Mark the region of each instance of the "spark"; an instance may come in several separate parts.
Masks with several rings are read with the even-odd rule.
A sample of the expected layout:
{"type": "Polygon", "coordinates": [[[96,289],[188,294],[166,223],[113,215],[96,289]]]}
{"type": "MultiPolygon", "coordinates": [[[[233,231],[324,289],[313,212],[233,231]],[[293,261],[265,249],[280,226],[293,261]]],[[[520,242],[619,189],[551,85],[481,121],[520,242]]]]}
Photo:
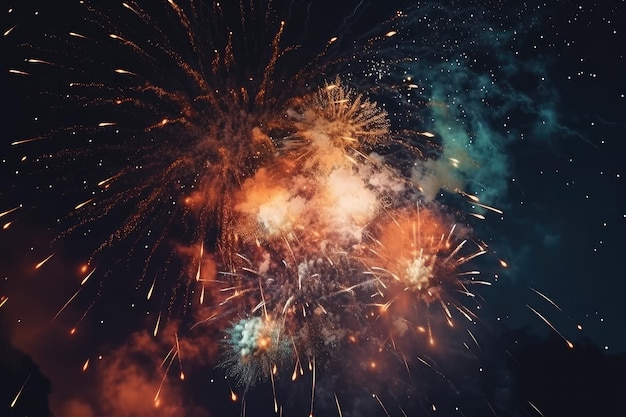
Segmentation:
{"type": "Polygon", "coordinates": [[[162,311],[160,311],[157,318],[153,332],[153,336],[156,337],[158,332],[160,322],[161,318],[162,311]]]}
{"type": "Polygon", "coordinates": [[[8,301],[9,297],[7,296],[0,296],[0,308],[5,305],[8,301]]]}
{"type": "Polygon", "coordinates": [[[85,372],[88,368],[90,361],[89,357],[84,363],[82,367],[82,371],[85,372]]]}
{"type": "Polygon", "coordinates": [[[29,58],[31,59],[26,59],[27,64],[28,63],[42,64],[51,65],[55,65],[51,62],[39,59],[29,58]]]}
{"type": "Polygon", "coordinates": [[[152,296],[153,292],[156,282],[157,276],[155,276],[151,285],[148,291],[146,298],[148,300],[150,300],[151,296],[152,296]]]}
{"type": "Polygon", "coordinates": [[[31,374],[29,374],[14,398],[10,405],[10,408],[14,408],[14,407],[18,400],[25,387],[29,380],[31,376],[31,374]]]}
{"type": "Polygon", "coordinates": [[[36,141],[43,139],[43,137],[35,137],[33,138],[25,139],[12,142],[11,145],[14,146],[28,143],[36,141]]]}
{"type": "Polygon", "coordinates": [[[494,212],[501,214],[505,213],[501,210],[494,207],[483,204],[482,203],[474,202],[473,204],[479,207],[481,207],[494,212]]]}
{"type": "Polygon", "coordinates": [[[479,349],[482,350],[479,343],[478,342],[476,338],[473,333],[472,333],[470,329],[467,329],[467,331],[474,342],[479,349]]]}
{"type": "Polygon", "coordinates": [[[21,208],[21,205],[20,205],[13,208],[0,213],[0,217],[2,217],[16,211],[17,210],[21,208]]]}
{"type": "Polygon", "coordinates": [[[175,333],[176,351],[176,355],[178,358],[179,367],[180,371],[180,380],[184,380],[185,379],[185,375],[182,368],[182,361],[180,348],[178,335],[179,334],[175,333]]]}
{"type": "Polygon", "coordinates": [[[337,397],[336,393],[334,393],[334,397],[336,405],[339,415],[339,417],[343,417],[342,411],[337,397]]]}
{"type": "Polygon", "coordinates": [[[390,415],[388,411],[378,396],[379,395],[373,394],[372,395],[376,400],[379,404],[385,413],[387,417],[390,417],[390,415]]]}
{"type": "Polygon", "coordinates": [[[38,263],[36,264],[35,269],[36,270],[40,269],[45,263],[53,257],[55,253],[53,253],[38,263]]]}
{"type": "Polygon", "coordinates": [[[526,306],[541,319],[556,333],[564,340],[569,348],[574,348],[574,347],[573,343],[563,336],[547,319],[536,310],[529,305],[527,304],[526,306]]]}
{"type": "Polygon", "coordinates": [[[312,362],[312,384],[311,393],[310,408],[310,412],[309,417],[313,417],[314,400],[315,396],[316,378],[316,361],[315,357],[313,357],[312,362]]]}
{"type": "Polygon", "coordinates": [[[69,32],[69,34],[70,36],[79,38],[88,40],[89,38],[81,34],[74,32],[69,32]]]}
{"type": "Polygon", "coordinates": [[[538,290],[530,286],[529,287],[530,289],[541,297],[547,301],[557,309],[561,312],[563,312],[563,310],[552,300],[547,296],[538,290]]]}
{"type": "Polygon", "coordinates": [[[74,208],[76,210],[78,210],[83,207],[87,205],[95,200],[94,198],[91,198],[81,203],[77,204],[74,208]]]}
{"type": "Polygon", "coordinates": [[[14,25],[14,26],[6,30],[3,34],[4,37],[8,36],[17,26],[18,25],[14,25]]]}
{"type": "Polygon", "coordinates": [[[13,69],[9,69],[8,71],[13,74],[27,76],[32,75],[29,73],[21,70],[13,69]]]}
{"type": "Polygon", "coordinates": [[[545,416],[537,406],[528,400],[527,399],[528,404],[540,415],[543,417],[545,417],[545,416]]]}
{"type": "Polygon", "coordinates": [[[130,71],[123,69],[115,69],[114,72],[120,74],[127,75],[131,75],[135,76],[138,75],[130,71]]]}
{"type": "Polygon", "coordinates": [[[119,177],[120,175],[121,174],[117,174],[107,178],[97,183],[99,184],[96,184],[100,187],[107,185],[109,182],[119,177]]]}
{"type": "Polygon", "coordinates": [[[475,203],[478,203],[480,200],[477,196],[470,194],[467,193],[462,190],[458,189],[455,190],[455,191],[475,203]]]}
{"type": "Polygon", "coordinates": [[[78,295],[81,292],[82,288],[81,286],[66,302],[57,312],[54,316],[52,320],[53,321],[57,319],[58,317],[67,307],[78,295]]]}

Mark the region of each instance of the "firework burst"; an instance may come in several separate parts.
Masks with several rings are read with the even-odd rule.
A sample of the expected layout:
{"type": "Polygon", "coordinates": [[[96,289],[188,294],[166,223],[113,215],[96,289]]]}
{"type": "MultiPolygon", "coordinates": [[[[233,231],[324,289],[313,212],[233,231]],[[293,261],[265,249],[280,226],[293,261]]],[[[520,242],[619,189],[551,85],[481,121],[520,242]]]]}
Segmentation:
{"type": "MultiPolygon", "coordinates": [[[[461,181],[475,165],[469,151],[448,154],[440,132],[429,132],[432,123],[424,123],[424,113],[442,104],[425,102],[426,89],[406,75],[408,65],[426,52],[401,39],[402,49],[389,42],[403,30],[410,34],[416,11],[395,13],[387,22],[352,41],[356,48],[342,49],[339,37],[327,36],[314,52],[299,49],[288,19],[297,11],[257,1],[226,5],[193,1],[177,3],[169,0],[153,4],[126,1],[111,9],[80,1],[82,23],[75,30],[54,32],[48,45],[23,44],[18,50],[28,58],[9,71],[18,78],[56,77],[60,85],[42,87],[61,110],[51,110],[50,117],[71,113],[70,122],[13,141],[12,147],[32,156],[25,158],[35,185],[45,175],[60,196],[43,192],[40,200],[19,203],[35,209],[52,196],[72,212],[58,221],[58,241],[75,241],[95,228],[99,240],[88,256],[81,285],[56,316],[75,300],[96,270],[102,288],[120,272],[108,261],[128,249],[131,260],[142,259],[142,271],[130,285],[151,298],[156,290],[172,300],[167,308],[161,301],[153,333],[156,338],[163,320],[179,318],[195,334],[221,332],[222,369],[247,391],[257,382],[271,380],[277,405],[276,381],[298,379],[309,371],[314,399],[317,371],[330,369],[345,355],[362,356],[368,372],[379,365],[368,356],[385,352],[409,371],[423,349],[434,346],[440,321],[454,327],[458,320],[476,321],[474,285],[490,285],[472,265],[477,257],[487,253],[487,246],[475,237],[459,203],[469,201],[479,210],[500,211],[480,202],[472,190],[462,191],[461,181]],[[447,192],[435,200],[432,185],[447,192]]],[[[13,218],[18,206],[0,214],[13,218]]],[[[183,356],[176,333],[176,356],[183,356]]],[[[93,306],[92,302],[80,317],[80,323],[93,306]]],[[[360,2],[352,13],[361,13],[360,2]]],[[[19,30],[4,35],[19,36],[19,30]]]]}

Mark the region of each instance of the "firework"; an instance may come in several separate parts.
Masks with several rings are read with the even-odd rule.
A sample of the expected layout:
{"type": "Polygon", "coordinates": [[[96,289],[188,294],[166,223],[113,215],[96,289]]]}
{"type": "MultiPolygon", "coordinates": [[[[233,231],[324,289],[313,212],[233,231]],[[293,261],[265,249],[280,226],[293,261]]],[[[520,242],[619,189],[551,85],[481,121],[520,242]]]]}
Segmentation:
{"type": "MultiPolygon", "coordinates": [[[[214,3],[162,1],[155,4],[124,2],[108,9],[85,1],[78,6],[85,23],[70,31],[64,26],[52,30],[50,45],[25,45],[17,49],[28,57],[9,71],[16,77],[57,79],[59,85],[42,87],[59,105],[49,112],[50,118],[72,113],[71,121],[12,141],[13,148],[30,156],[24,162],[36,182],[50,176],[49,188],[64,190],[59,197],[43,190],[39,200],[22,202],[0,214],[12,220],[23,206],[36,207],[54,196],[71,214],[58,217],[58,241],[75,242],[95,228],[99,243],[87,255],[82,284],[57,313],[55,320],[95,280],[103,289],[121,273],[111,260],[128,251],[131,262],[141,259],[143,266],[129,286],[145,293],[148,300],[161,291],[153,332],[156,338],[164,321],[180,319],[191,338],[221,332],[221,366],[246,392],[259,381],[271,380],[277,409],[276,382],[298,380],[308,372],[312,387],[311,414],[319,372],[336,373],[342,356],[360,356],[368,372],[377,367],[378,357],[399,363],[408,370],[421,361],[420,352],[435,345],[437,333],[460,322],[475,322],[476,285],[491,285],[474,265],[476,258],[488,252],[487,245],[476,238],[464,213],[468,200],[484,219],[484,209],[503,214],[476,196],[481,187],[464,188],[480,165],[473,153],[475,136],[464,131],[465,145],[452,145],[440,124],[448,121],[456,130],[473,128],[442,110],[437,98],[428,104],[426,82],[407,75],[413,62],[428,53],[409,44],[420,13],[446,14],[436,8],[394,13],[386,23],[351,40],[355,48],[345,50],[345,40],[333,35],[300,48],[289,20],[298,12],[263,2],[241,2],[236,6],[214,3]],[[435,124],[424,121],[427,113],[440,117],[435,124]]],[[[182,362],[178,336],[167,360],[182,362]]],[[[494,155],[499,147],[489,140],[482,158],[494,155]]],[[[54,251],[35,266],[42,269],[56,255],[54,251]]],[[[333,402],[341,414],[340,400],[335,393],[333,402]]],[[[503,181],[490,170],[497,188],[503,181]]],[[[91,302],[79,320],[80,324],[93,306],[91,302]]],[[[4,34],[19,37],[19,28],[4,34]]],[[[360,2],[352,12],[361,13],[360,2]]]]}

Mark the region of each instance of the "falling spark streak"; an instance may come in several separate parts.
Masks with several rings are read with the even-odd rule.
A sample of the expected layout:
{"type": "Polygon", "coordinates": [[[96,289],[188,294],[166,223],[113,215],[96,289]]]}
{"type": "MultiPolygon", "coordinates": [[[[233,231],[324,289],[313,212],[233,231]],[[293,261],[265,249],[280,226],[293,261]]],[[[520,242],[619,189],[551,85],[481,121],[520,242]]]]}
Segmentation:
{"type": "Polygon", "coordinates": [[[14,26],[6,30],[3,34],[4,37],[8,36],[17,26],[17,25],[14,26]]]}
{"type": "Polygon", "coordinates": [[[388,411],[380,399],[376,394],[372,394],[372,395],[377,401],[385,413],[387,417],[390,417],[390,415],[388,411]]]}
{"type": "Polygon", "coordinates": [[[127,70],[121,69],[115,69],[114,72],[120,74],[127,75],[131,75],[136,76],[137,74],[127,70]]]}
{"type": "Polygon", "coordinates": [[[82,367],[82,372],[85,372],[88,368],[90,360],[89,357],[84,363],[82,367]]]}
{"type": "MultiPolygon", "coordinates": [[[[164,376],[161,380],[159,387],[155,395],[154,400],[155,405],[158,406],[160,394],[166,378],[169,372],[169,370],[176,356],[176,353],[173,353],[164,372],[164,376]]],[[[162,364],[163,365],[164,364],[166,360],[164,360],[162,364]]],[[[175,349],[173,348],[172,348],[171,352],[175,349]]]]}
{"type": "Polygon", "coordinates": [[[8,72],[11,73],[19,75],[29,76],[31,74],[27,72],[15,69],[9,69],[8,72]]]}
{"type": "Polygon", "coordinates": [[[561,312],[563,312],[563,310],[552,300],[544,294],[539,291],[536,289],[530,286],[529,287],[530,289],[537,294],[543,298],[551,304],[561,312]]]}
{"type": "Polygon", "coordinates": [[[218,317],[219,317],[219,313],[215,313],[213,314],[207,318],[200,321],[191,326],[190,330],[192,330],[199,325],[206,323],[207,323],[218,317]]]}
{"type": "Polygon", "coordinates": [[[498,415],[495,411],[495,410],[487,400],[486,402],[491,411],[495,417],[498,417],[498,415]]]}
{"type": "Polygon", "coordinates": [[[475,203],[478,203],[480,200],[477,196],[470,194],[467,193],[462,190],[458,189],[455,190],[455,191],[475,203]]]}
{"type": "Polygon", "coordinates": [[[114,126],[118,123],[114,122],[100,122],[99,124],[98,122],[98,127],[103,127],[114,126]]]}
{"type": "Polygon", "coordinates": [[[0,308],[6,304],[9,298],[8,296],[4,296],[0,297],[0,308]]]}
{"type": "Polygon", "coordinates": [[[485,220],[485,216],[481,214],[469,212],[468,214],[472,216],[481,220],[485,220]]]}
{"type": "Polygon", "coordinates": [[[480,203],[476,202],[473,203],[473,204],[480,207],[490,210],[499,214],[504,214],[502,210],[480,203]]]}
{"type": "Polygon", "coordinates": [[[455,307],[468,321],[473,322],[473,320],[470,315],[465,312],[464,309],[460,308],[459,306],[455,305],[455,307]]]}
{"type": "Polygon", "coordinates": [[[455,256],[461,249],[465,244],[467,241],[468,240],[463,240],[447,257],[445,260],[447,262],[455,256]]]}
{"type": "Polygon", "coordinates": [[[18,206],[0,213],[0,217],[2,217],[11,213],[21,208],[21,204],[20,206],[18,206]]]}
{"type": "MultiPolygon", "coordinates": [[[[196,274],[196,281],[200,281],[200,270],[202,267],[202,257],[204,254],[204,241],[200,246],[200,256],[198,260],[198,271],[196,274]]],[[[204,286],[202,286],[202,295],[200,299],[200,304],[202,304],[202,300],[204,299],[204,286]]]]}
{"type": "Polygon", "coordinates": [[[151,296],[152,296],[153,292],[156,282],[157,277],[155,275],[155,277],[147,294],[147,300],[150,300],[151,296]]]}
{"type": "Polygon", "coordinates": [[[483,255],[487,253],[487,251],[483,250],[481,250],[469,256],[459,258],[456,262],[457,265],[461,265],[475,258],[483,255]]]}
{"type": "Polygon", "coordinates": [[[70,36],[79,38],[88,40],[90,39],[81,34],[74,32],[69,32],[69,34],[70,36]]]}
{"type": "Polygon", "coordinates": [[[116,178],[120,176],[122,174],[116,174],[118,175],[114,175],[99,182],[97,185],[100,187],[104,186],[106,184],[116,178]]]}
{"type": "Polygon", "coordinates": [[[276,414],[278,411],[278,404],[277,400],[275,384],[274,377],[274,372],[270,372],[270,377],[273,395],[274,411],[276,414]]]}
{"type": "Polygon", "coordinates": [[[479,349],[480,350],[482,350],[477,340],[473,334],[470,329],[467,329],[467,331],[476,345],[479,349]]]}
{"type": "Polygon", "coordinates": [[[22,140],[11,142],[11,146],[14,146],[32,142],[44,139],[44,137],[36,137],[32,138],[22,140]]]}
{"type": "Polygon", "coordinates": [[[545,416],[540,410],[538,407],[528,400],[527,401],[527,402],[537,413],[543,417],[545,417],[545,416]]]}
{"type": "Polygon", "coordinates": [[[312,386],[311,395],[310,408],[310,412],[309,417],[313,417],[314,400],[315,396],[316,378],[316,362],[315,357],[313,357],[312,362],[312,386]]]}
{"type": "Polygon", "coordinates": [[[343,417],[342,411],[337,397],[336,393],[334,393],[335,402],[338,410],[339,416],[339,417],[343,417]]]}
{"type": "Polygon", "coordinates": [[[4,224],[2,228],[4,230],[8,229],[12,223],[13,222],[8,222],[4,224]]]}
{"type": "Polygon", "coordinates": [[[131,11],[138,16],[141,17],[140,13],[128,4],[129,3],[123,2],[122,5],[124,7],[131,11]]]}
{"type": "Polygon", "coordinates": [[[73,208],[76,210],[77,210],[87,205],[95,200],[95,198],[92,198],[80,203],[73,208]]]}
{"type": "Polygon", "coordinates": [[[393,36],[397,34],[397,31],[390,31],[386,33],[385,36],[386,37],[388,38],[393,36]]]}
{"type": "Polygon", "coordinates": [[[175,352],[175,346],[173,346],[168,352],[162,361],[160,365],[160,368],[164,368],[163,367],[167,362],[171,355],[173,355],[175,352]]]}
{"type": "Polygon", "coordinates": [[[51,62],[39,59],[29,58],[31,59],[26,59],[27,64],[28,63],[44,64],[51,65],[55,65],[51,62]]]}
{"type": "Polygon", "coordinates": [[[31,376],[31,374],[29,374],[25,381],[19,390],[11,403],[10,408],[13,408],[18,400],[21,394],[29,380],[31,376]]]}
{"type": "Polygon", "coordinates": [[[264,315],[267,321],[269,318],[267,311],[265,299],[262,284],[260,276],[259,279],[259,286],[263,309],[264,315]]]}
{"type": "Polygon", "coordinates": [[[180,349],[178,334],[176,333],[175,332],[176,351],[176,355],[178,358],[180,373],[180,379],[183,380],[185,379],[185,375],[182,368],[182,361],[180,349]]]}
{"type": "Polygon", "coordinates": [[[161,318],[162,311],[159,311],[159,314],[154,328],[153,335],[155,337],[157,336],[159,325],[161,318]]]}
{"type": "Polygon", "coordinates": [[[83,287],[81,286],[66,302],[58,311],[53,318],[52,321],[56,320],[58,317],[67,307],[78,295],[81,291],[83,287]]]}
{"type": "Polygon", "coordinates": [[[55,253],[53,253],[40,262],[35,266],[35,270],[37,270],[42,267],[45,263],[53,257],[55,253]]]}
{"type": "Polygon", "coordinates": [[[464,280],[463,283],[466,284],[473,284],[480,285],[491,286],[492,284],[491,282],[487,281],[469,280],[464,280]]]}
{"type": "Polygon", "coordinates": [[[556,333],[564,340],[569,348],[573,348],[574,347],[573,343],[563,336],[547,319],[536,310],[529,305],[527,304],[526,306],[540,318],[556,333]]]}
{"type": "Polygon", "coordinates": [[[462,272],[455,274],[458,276],[475,275],[480,275],[480,271],[465,271],[467,272],[462,272]]]}

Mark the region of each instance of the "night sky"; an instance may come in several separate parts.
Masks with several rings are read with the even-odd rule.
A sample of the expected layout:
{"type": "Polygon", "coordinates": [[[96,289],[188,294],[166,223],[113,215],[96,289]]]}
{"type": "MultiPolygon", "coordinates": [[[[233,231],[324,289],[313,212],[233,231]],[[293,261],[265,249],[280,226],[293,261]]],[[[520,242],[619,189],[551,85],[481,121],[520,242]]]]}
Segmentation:
{"type": "MultiPolygon", "coordinates": [[[[321,376],[318,410],[321,415],[340,415],[324,384],[340,384],[344,416],[487,416],[626,415],[626,349],[623,257],[626,216],[624,157],[626,153],[626,1],[589,2],[575,1],[473,3],[419,2],[410,25],[395,26],[387,20],[398,10],[409,10],[403,1],[294,2],[275,2],[272,11],[287,21],[283,45],[304,44],[302,54],[285,65],[292,68],[311,60],[331,36],[339,36],[335,58],[350,56],[352,46],[395,29],[400,53],[386,48],[339,68],[350,75],[354,85],[386,105],[393,126],[412,120],[401,112],[429,107],[423,122],[445,149],[445,117],[456,118],[477,137],[488,136],[499,147],[466,156],[477,167],[462,173],[466,188],[505,213],[483,212],[485,221],[467,220],[478,238],[490,245],[487,258],[476,263],[493,285],[480,289],[481,317],[472,327],[478,348],[464,349],[467,338],[440,337],[449,345],[423,354],[439,367],[415,367],[404,390],[390,374],[405,372],[403,364],[388,364],[379,385],[390,384],[379,402],[361,392],[351,373],[321,376]],[[394,85],[409,73],[421,88],[404,108],[381,85],[394,85]],[[394,68],[388,64],[405,52],[419,58],[394,68]],[[481,96],[483,80],[491,79],[490,91],[481,96]]],[[[67,1],[58,6],[30,0],[9,2],[2,10],[2,47],[0,87],[3,102],[0,165],[0,319],[0,386],[0,415],[20,416],[174,416],[240,415],[242,391],[215,366],[223,333],[182,336],[179,342],[189,353],[185,381],[178,380],[178,368],[173,364],[160,408],[155,409],[152,400],[161,382],[160,363],[173,341],[174,328],[196,322],[185,298],[186,290],[173,271],[185,269],[184,261],[159,248],[145,262],[156,237],[138,235],[98,255],[94,280],[56,317],[92,268],[81,269],[88,258],[130,212],[135,199],[94,220],[73,207],[93,196],[94,184],[133,163],[159,134],[145,128],[161,119],[151,113],[176,112],[158,103],[129,113],[102,105],[102,101],[129,93],[133,83],[110,76],[114,68],[131,68],[168,89],[192,89],[166,65],[136,64],[136,50],[120,54],[108,34],[106,13],[87,21],[77,2],[67,1]],[[78,79],[88,85],[69,100],[65,96],[68,83],[78,79]],[[94,36],[88,47],[67,34],[73,31],[94,36]],[[159,276],[155,297],[145,300],[153,276],[159,276]],[[119,126],[93,129],[95,123],[115,118],[119,126]],[[161,336],[153,336],[154,326],[163,312],[161,336]],[[11,143],[35,137],[48,139],[16,146],[11,143]],[[53,64],[27,63],[25,58],[44,58],[53,64]],[[65,236],[63,231],[76,225],[76,232],[65,236]],[[231,388],[240,397],[231,402],[231,388]],[[34,266],[54,253],[39,269],[34,266]]],[[[308,415],[310,386],[304,382],[281,386],[286,415],[308,415]]],[[[248,392],[245,416],[272,415],[272,386],[266,381],[248,392]]],[[[127,36],[141,48],[150,43],[151,35],[131,26],[133,21],[111,19],[111,31],[127,36]]],[[[187,237],[186,230],[156,217],[149,229],[169,228],[167,241],[187,237]]],[[[436,193],[455,214],[475,208],[438,189],[436,193]]],[[[234,75],[243,79],[258,63],[250,53],[234,75]]],[[[156,26],[168,33],[166,13],[153,11],[156,26]]],[[[184,60],[194,55],[191,47],[178,49],[184,60]]],[[[133,174],[121,186],[130,187],[142,176],[133,174]]],[[[179,133],[182,139],[199,134],[195,130],[179,133]]],[[[357,359],[346,356],[335,360],[358,364],[357,359]]],[[[223,21],[237,18],[228,7],[223,21]]],[[[335,75],[319,74],[319,83],[335,75]]],[[[185,42],[172,36],[173,46],[185,42]]]]}

